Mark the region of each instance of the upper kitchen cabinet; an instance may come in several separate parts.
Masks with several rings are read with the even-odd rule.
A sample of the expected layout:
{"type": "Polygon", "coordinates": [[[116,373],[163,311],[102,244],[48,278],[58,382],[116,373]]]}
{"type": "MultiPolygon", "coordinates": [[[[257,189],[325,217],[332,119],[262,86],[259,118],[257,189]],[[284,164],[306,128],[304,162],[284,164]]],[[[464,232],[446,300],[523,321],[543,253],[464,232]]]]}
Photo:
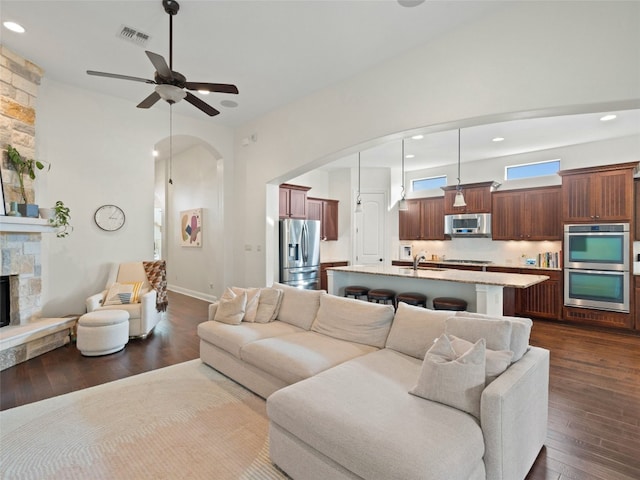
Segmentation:
{"type": "Polygon", "coordinates": [[[635,240],[640,241],[640,179],[636,179],[634,183],[635,183],[635,199],[634,203],[635,215],[635,240]]]}
{"type": "Polygon", "coordinates": [[[630,222],[634,214],[634,200],[633,171],[639,166],[637,162],[626,163],[568,170],[558,172],[562,177],[563,216],[564,222],[576,222],[578,223],[599,221],[630,222]]]}
{"type": "Polygon", "coordinates": [[[557,186],[495,192],[492,196],[492,240],[562,240],[562,232],[561,187],[557,186]]]}
{"type": "Polygon", "coordinates": [[[501,184],[491,181],[471,184],[461,185],[466,205],[463,207],[455,207],[453,206],[457,190],[457,186],[453,186],[441,187],[444,191],[444,214],[479,213],[491,213],[492,199],[491,195],[494,190],[498,188],[501,184]]]}
{"type": "Polygon", "coordinates": [[[307,197],[307,218],[311,220],[319,220],[321,223],[320,234],[321,240],[330,241],[338,240],[338,207],[339,201],[337,200],[315,198],[307,197]]]}
{"type": "Polygon", "coordinates": [[[412,199],[407,201],[408,210],[404,211],[399,211],[399,239],[404,241],[419,240],[444,240],[444,205],[442,197],[431,197],[433,198],[412,199]]]}
{"type": "Polygon", "coordinates": [[[279,218],[307,219],[307,193],[310,189],[310,187],[300,186],[288,184],[281,184],[279,192],[279,218]]]}

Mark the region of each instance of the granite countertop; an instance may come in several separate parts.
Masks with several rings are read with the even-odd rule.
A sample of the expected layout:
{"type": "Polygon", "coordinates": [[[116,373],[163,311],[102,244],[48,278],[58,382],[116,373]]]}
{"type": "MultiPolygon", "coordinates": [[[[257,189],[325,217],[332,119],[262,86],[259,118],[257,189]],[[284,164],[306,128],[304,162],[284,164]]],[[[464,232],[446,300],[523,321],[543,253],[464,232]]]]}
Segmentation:
{"type": "Polygon", "coordinates": [[[546,275],[538,275],[492,272],[462,270],[428,267],[424,267],[414,270],[410,267],[406,267],[382,265],[362,266],[356,266],[334,267],[328,269],[337,272],[345,272],[392,276],[406,278],[455,282],[460,283],[492,285],[517,288],[526,288],[549,279],[546,275]]]}
{"type": "MultiPolygon", "coordinates": [[[[472,261],[468,262],[462,262],[458,261],[454,262],[450,262],[446,260],[424,260],[420,262],[421,265],[425,264],[430,265],[469,265],[481,267],[498,267],[502,268],[525,269],[539,270],[562,271],[562,268],[541,267],[534,265],[528,265],[500,263],[499,262],[481,263],[472,261]]],[[[399,260],[393,260],[396,262],[406,262],[412,264],[412,260],[403,259],[399,260]]],[[[638,267],[639,271],[640,267],[638,267]]]]}

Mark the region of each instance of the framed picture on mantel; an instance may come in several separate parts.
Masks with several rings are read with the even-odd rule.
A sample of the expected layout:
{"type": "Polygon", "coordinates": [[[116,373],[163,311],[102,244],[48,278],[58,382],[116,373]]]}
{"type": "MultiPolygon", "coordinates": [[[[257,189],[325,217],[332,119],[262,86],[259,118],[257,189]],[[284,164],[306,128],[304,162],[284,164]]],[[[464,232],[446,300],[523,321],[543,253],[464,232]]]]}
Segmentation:
{"type": "Polygon", "coordinates": [[[0,189],[1,201],[2,199],[0,206],[0,215],[6,215],[6,206],[4,197],[4,193],[2,177],[1,172],[0,174],[0,189]]]}

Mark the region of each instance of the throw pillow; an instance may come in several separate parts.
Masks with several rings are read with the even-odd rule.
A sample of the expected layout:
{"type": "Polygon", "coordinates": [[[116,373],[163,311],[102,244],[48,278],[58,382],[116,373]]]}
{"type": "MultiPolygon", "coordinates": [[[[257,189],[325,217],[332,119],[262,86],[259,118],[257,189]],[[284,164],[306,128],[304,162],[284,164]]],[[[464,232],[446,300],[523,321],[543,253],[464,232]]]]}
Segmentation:
{"type": "Polygon", "coordinates": [[[428,350],[439,336],[445,332],[445,322],[451,315],[451,311],[439,311],[413,306],[400,302],[397,309],[385,347],[422,360],[428,350]]]}
{"type": "Polygon", "coordinates": [[[143,282],[130,282],[126,283],[116,283],[112,284],[107,293],[103,305],[118,305],[138,303],[140,302],[141,291],[143,282]]]}
{"type": "Polygon", "coordinates": [[[247,299],[247,294],[244,292],[231,299],[221,299],[219,303],[214,317],[214,321],[234,325],[239,325],[244,317],[247,299]]]}
{"type": "Polygon", "coordinates": [[[247,294],[247,301],[244,318],[242,320],[246,322],[255,322],[259,302],[260,288],[255,288],[227,287],[221,298],[226,300],[234,298],[244,292],[247,294]]]}
{"type": "Polygon", "coordinates": [[[484,338],[486,343],[487,348],[498,351],[503,350],[511,350],[510,346],[511,338],[511,322],[497,319],[489,320],[484,318],[453,316],[447,319],[446,324],[445,333],[476,343],[479,339],[484,338]]]}
{"type": "Polygon", "coordinates": [[[282,299],[282,291],[275,288],[261,288],[260,291],[255,320],[256,323],[267,323],[272,321],[277,317],[282,299]]]}
{"type": "Polygon", "coordinates": [[[301,328],[305,330],[309,330],[316,316],[320,303],[320,296],[327,294],[322,290],[306,290],[300,289],[287,285],[274,282],[273,287],[283,291],[283,295],[277,317],[279,320],[301,328]]]}
{"type": "Polygon", "coordinates": [[[467,351],[460,355],[455,352],[447,335],[443,334],[436,341],[425,356],[417,383],[409,393],[417,396],[453,407],[466,412],[479,419],[481,394],[485,386],[485,339],[480,339],[467,351]]]}
{"type": "Polygon", "coordinates": [[[514,351],[512,362],[518,361],[526,352],[528,350],[530,334],[533,323],[530,318],[508,316],[494,317],[484,314],[465,312],[457,312],[456,316],[466,317],[483,318],[489,320],[506,320],[511,322],[512,326],[512,330],[509,350],[514,351]]]}
{"type": "MultiPolygon", "coordinates": [[[[507,369],[511,363],[513,355],[513,351],[497,351],[486,349],[485,354],[486,361],[485,366],[485,384],[488,385],[507,369]]],[[[448,337],[454,350],[458,356],[469,350],[473,347],[473,343],[463,339],[461,339],[450,334],[448,337]]]]}

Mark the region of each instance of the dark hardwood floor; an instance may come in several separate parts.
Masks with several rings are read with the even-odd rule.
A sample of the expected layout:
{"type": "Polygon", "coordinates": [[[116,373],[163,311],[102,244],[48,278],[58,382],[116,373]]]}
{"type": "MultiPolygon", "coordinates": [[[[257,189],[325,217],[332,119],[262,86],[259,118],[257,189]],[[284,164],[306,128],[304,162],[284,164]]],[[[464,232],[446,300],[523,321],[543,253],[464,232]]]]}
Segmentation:
{"type": "MultiPolygon", "coordinates": [[[[530,344],[547,348],[551,351],[549,426],[547,441],[526,480],[640,480],[640,336],[558,324],[544,321],[535,321],[530,344]]],[[[166,316],[147,339],[130,341],[123,351],[105,357],[83,358],[73,344],[55,350],[6,370],[0,373],[0,410],[6,409],[151,370],[197,358],[199,354],[196,326],[207,318],[207,302],[170,292],[169,308],[166,316]]]]}

